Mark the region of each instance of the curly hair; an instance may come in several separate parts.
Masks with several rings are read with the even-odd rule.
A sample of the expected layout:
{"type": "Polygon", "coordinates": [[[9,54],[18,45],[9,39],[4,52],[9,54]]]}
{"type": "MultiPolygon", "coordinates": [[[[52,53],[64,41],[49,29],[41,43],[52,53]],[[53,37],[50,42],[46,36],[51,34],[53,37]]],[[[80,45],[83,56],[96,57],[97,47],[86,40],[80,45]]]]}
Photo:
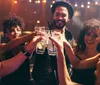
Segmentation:
{"type": "Polygon", "coordinates": [[[2,22],[3,30],[4,34],[7,33],[7,29],[11,30],[13,26],[17,26],[17,25],[22,29],[24,29],[25,24],[24,23],[23,19],[15,15],[11,15],[13,16],[9,16],[8,18],[4,19],[3,24],[2,22]]]}
{"type": "MultiPolygon", "coordinates": [[[[100,29],[100,21],[96,19],[91,19],[87,21],[84,23],[84,24],[83,28],[80,33],[77,41],[76,51],[84,51],[86,48],[85,41],[84,43],[84,38],[85,34],[89,31],[87,30],[94,29],[100,29]]],[[[98,43],[97,47],[97,51],[100,52],[100,43],[98,43]]]]}

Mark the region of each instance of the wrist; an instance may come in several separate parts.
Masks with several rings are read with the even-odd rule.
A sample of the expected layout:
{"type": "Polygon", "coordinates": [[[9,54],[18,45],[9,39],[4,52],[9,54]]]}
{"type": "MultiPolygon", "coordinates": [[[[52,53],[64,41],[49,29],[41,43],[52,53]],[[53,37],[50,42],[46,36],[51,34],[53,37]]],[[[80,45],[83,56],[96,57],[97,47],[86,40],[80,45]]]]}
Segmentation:
{"type": "Polygon", "coordinates": [[[21,52],[28,58],[30,58],[31,54],[31,53],[26,50],[24,46],[21,47],[21,52]]]}

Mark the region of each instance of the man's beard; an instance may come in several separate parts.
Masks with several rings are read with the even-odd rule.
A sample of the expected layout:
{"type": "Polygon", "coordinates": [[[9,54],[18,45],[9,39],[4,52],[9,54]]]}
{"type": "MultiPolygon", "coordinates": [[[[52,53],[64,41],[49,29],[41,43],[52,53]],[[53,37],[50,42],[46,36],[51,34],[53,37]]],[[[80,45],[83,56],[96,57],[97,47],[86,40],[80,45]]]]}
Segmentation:
{"type": "Polygon", "coordinates": [[[67,23],[63,20],[54,20],[54,24],[57,29],[63,29],[66,24],[67,23]]]}

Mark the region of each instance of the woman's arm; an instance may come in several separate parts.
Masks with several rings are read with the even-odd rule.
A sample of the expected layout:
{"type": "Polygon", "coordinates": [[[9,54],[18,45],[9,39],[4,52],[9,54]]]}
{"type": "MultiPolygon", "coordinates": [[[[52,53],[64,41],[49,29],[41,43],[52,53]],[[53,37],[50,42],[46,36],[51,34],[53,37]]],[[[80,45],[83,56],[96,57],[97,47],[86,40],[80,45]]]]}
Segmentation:
{"type": "Polygon", "coordinates": [[[100,54],[99,52],[98,54],[90,58],[83,60],[81,60],[79,65],[78,68],[85,69],[95,67],[98,61],[100,54]]]}
{"type": "Polygon", "coordinates": [[[19,53],[17,53],[19,54],[14,57],[8,60],[3,60],[5,61],[0,62],[0,77],[2,77],[11,73],[18,69],[20,66],[27,58],[22,52],[19,53]]]}
{"type": "Polygon", "coordinates": [[[80,85],[80,84],[72,82],[68,73],[67,67],[66,66],[65,57],[63,53],[63,42],[58,42],[51,38],[50,38],[55,44],[57,48],[57,64],[58,72],[58,76],[60,84],[61,85],[80,85]]]}
{"type": "Polygon", "coordinates": [[[1,44],[0,47],[0,54],[2,54],[10,50],[11,50],[17,46],[27,41],[29,41],[36,35],[35,31],[34,33],[31,33],[17,38],[5,44],[1,44]]]}
{"type": "MultiPolygon", "coordinates": [[[[3,60],[5,61],[0,62],[0,77],[2,77],[9,74],[13,72],[20,67],[20,65],[27,59],[27,55],[26,57],[22,52],[19,52],[16,56],[8,60],[3,60]]],[[[31,42],[25,46],[25,50],[30,53],[33,52],[34,52],[35,48],[36,48],[36,44],[43,38],[39,37],[37,38],[34,40],[35,39],[31,40],[31,42]]]]}
{"type": "Polygon", "coordinates": [[[76,56],[73,50],[73,49],[70,44],[66,41],[65,40],[64,44],[66,51],[67,54],[70,61],[74,68],[79,69],[85,69],[93,67],[97,64],[98,59],[100,55],[100,53],[90,58],[83,60],[79,60],[76,56]]]}

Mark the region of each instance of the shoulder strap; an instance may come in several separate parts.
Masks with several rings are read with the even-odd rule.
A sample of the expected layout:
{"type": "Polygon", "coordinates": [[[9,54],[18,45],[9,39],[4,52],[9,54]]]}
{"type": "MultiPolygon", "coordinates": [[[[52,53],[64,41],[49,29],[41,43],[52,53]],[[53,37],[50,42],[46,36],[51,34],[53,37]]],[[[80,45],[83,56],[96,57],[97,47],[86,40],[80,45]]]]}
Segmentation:
{"type": "Polygon", "coordinates": [[[80,60],[83,60],[78,56],[75,52],[76,57],[80,60]]]}

